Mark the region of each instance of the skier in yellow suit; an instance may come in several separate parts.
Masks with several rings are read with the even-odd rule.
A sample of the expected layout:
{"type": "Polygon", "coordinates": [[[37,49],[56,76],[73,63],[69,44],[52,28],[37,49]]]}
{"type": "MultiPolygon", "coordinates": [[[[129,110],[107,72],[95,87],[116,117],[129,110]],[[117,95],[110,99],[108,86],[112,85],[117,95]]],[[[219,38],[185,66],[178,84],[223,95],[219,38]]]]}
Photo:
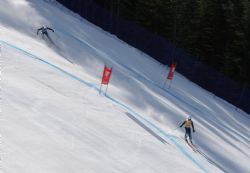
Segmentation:
{"type": "Polygon", "coordinates": [[[192,144],[191,126],[192,126],[193,132],[194,134],[195,131],[193,121],[191,120],[191,116],[186,117],[188,118],[180,125],[181,128],[184,124],[185,126],[184,125],[185,129],[185,139],[187,143],[187,136],[189,136],[189,139],[192,144]]]}

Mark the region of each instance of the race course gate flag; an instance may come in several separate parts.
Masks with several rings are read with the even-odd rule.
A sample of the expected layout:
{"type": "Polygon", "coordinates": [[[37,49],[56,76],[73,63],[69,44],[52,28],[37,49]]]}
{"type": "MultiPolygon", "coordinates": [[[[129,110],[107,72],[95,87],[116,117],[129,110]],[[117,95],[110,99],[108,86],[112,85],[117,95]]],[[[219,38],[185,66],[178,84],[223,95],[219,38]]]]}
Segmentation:
{"type": "Polygon", "coordinates": [[[101,83],[100,92],[101,92],[102,85],[107,85],[107,87],[105,93],[106,94],[108,86],[111,76],[112,72],[112,68],[108,68],[105,64],[104,69],[101,83]]]}
{"type": "Polygon", "coordinates": [[[105,65],[102,78],[102,84],[107,85],[109,84],[110,79],[112,71],[112,68],[109,68],[105,65]]]}
{"type": "Polygon", "coordinates": [[[168,88],[170,89],[173,77],[174,77],[174,73],[177,65],[176,63],[172,63],[167,77],[164,83],[163,88],[164,90],[166,83],[167,85],[167,81],[170,80],[169,87],[168,88]]]}
{"type": "Polygon", "coordinates": [[[174,62],[173,64],[172,62],[171,67],[168,74],[168,79],[171,80],[173,79],[174,73],[176,68],[176,64],[174,62]]]}

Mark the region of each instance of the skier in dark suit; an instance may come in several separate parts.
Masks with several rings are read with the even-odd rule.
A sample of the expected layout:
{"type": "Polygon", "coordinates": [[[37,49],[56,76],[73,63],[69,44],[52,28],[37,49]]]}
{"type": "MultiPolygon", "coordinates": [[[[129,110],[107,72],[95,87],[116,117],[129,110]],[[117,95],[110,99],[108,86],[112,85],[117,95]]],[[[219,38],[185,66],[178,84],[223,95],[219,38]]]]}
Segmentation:
{"type": "Polygon", "coordinates": [[[48,26],[43,25],[41,28],[37,29],[37,35],[38,35],[40,31],[42,35],[43,40],[44,38],[44,34],[47,38],[51,39],[50,38],[48,34],[48,30],[52,31],[53,32],[55,31],[51,28],[47,27],[48,26]]]}

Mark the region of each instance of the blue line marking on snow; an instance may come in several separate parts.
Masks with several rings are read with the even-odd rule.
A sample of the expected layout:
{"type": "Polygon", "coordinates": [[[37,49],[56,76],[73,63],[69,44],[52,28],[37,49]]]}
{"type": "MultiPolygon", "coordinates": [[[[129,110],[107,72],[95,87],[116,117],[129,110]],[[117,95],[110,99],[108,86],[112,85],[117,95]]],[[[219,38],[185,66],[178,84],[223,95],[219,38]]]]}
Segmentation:
{"type": "MultiPolygon", "coordinates": [[[[112,101],[114,103],[115,103],[125,109],[138,120],[149,128],[157,134],[163,135],[165,138],[173,142],[176,147],[191,161],[199,168],[203,171],[203,172],[208,173],[208,172],[199,162],[195,160],[189,152],[176,140],[177,138],[167,133],[160,128],[155,125],[155,124],[144,118],[140,115],[134,111],[129,107],[125,104],[120,101],[119,101],[108,95],[105,95],[105,97],[112,101]]],[[[84,84],[89,87],[93,88],[98,91],[99,91],[99,88],[94,84],[92,84],[72,74],[53,64],[27,51],[12,44],[0,40],[0,43],[6,44],[6,45],[15,49],[26,54],[26,55],[47,65],[63,73],[69,77],[78,81],[84,84]]]]}
{"type": "Polygon", "coordinates": [[[11,44],[4,41],[0,41],[0,43],[3,43],[10,47],[11,47],[24,53],[32,58],[40,61],[60,71],[70,77],[82,83],[83,83],[89,87],[95,88],[98,89],[95,84],[92,84],[83,80],[80,78],[68,72],[57,66],[52,64],[53,63],[49,63],[49,62],[44,60],[33,54],[28,52],[28,51],[25,50],[15,46],[11,44]]]}

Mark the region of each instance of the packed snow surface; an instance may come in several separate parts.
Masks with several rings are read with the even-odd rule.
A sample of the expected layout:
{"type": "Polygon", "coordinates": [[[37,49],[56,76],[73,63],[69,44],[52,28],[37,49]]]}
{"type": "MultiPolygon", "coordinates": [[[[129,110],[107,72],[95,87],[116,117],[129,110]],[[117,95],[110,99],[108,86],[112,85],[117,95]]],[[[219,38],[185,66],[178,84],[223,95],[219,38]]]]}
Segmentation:
{"type": "Polygon", "coordinates": [[[202,172],[209,173],[230,172],[245,173],[250,172],[250,116],[232,105],[199,87],[180,74],[176,73],[170,88],[169,83],[163,88],[169,68],[159,63],[150,57],[76,15],[57,3],[50,3],[40,0],[0,0],[1,88],[1,153],[1,171],[8,173],[98,173],[129,172],[142,173],[189,172],[195,173],[202,172]],[[191,114],[196,131],[193,135],[193,141],[196,147],[195,152],[184,142],[184,128],[178,128],[187,116],[191,114]],[[99,93],[100,85],[104,64],[113,68],[110,84],[105,95],[106,86],[101,87],[103,92],[99,93]],[[49,31],[50,39],[36,34],[37,29],[44,24],[54,29],[55,33],[49,31]]]}

